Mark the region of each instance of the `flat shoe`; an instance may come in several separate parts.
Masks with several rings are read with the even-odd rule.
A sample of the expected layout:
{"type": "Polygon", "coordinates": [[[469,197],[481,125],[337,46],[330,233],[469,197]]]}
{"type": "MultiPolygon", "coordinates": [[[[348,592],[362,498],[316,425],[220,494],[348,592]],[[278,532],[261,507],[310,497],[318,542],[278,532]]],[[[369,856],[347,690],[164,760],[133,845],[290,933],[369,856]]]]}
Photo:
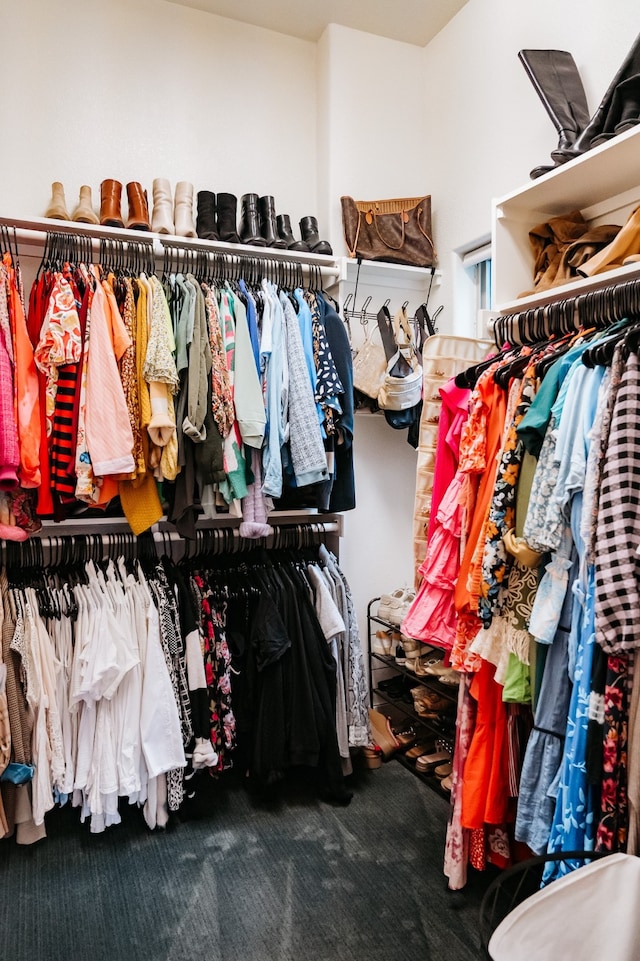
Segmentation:
{"type": "Polygon", "coordinates": [[[421,740],[408,750],[405,756],[409,759],[414,760],[425,754],[432,752],[435,746],[435,742],[433,737],[421,740]]]}
{"type": "Polygon", "coordinates": [[[440,783],[441,787],[445,792],[450,793],[452,788],[452,775],[450,775],[443,779],[440,783]]]}
{"type": "Polygon", "coordinates": [[[452,772],[452,763],[453,762],[449,761],[435,767],[434,773],[437,777],[442,779],[448,777],[452,772]]]}

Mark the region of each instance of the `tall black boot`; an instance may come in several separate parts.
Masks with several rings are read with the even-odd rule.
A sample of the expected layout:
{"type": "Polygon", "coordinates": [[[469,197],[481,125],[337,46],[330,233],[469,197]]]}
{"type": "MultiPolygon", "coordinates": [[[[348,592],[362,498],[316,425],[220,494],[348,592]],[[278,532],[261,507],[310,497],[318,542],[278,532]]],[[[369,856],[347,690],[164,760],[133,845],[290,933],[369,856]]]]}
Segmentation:
{"type": "Polygon", "coordinates": [[[273,196],[264,196],[259,199],[260,221],[260,226],[261,234],[265,241],[267,246],[282,249],[286,249],[286,244],[282,241],[277,232],[276,223],[275,202],[273,196]]]}
{"type": "Polygon", "coordinates": [[[289,250],[303,252],[310,252],[308,244],[303,241],[296,241],[292,229],[289,215],[277,215],[276,221],[278,236],[283,241],[283,246],[289,250]]]}
{"type": "Polygon", "coordinates": [[[220,240],[224,242],[240,244],[240,239],[237,230],[236,222],[237,214],[237,200],[236,196],[228,193],[218,193],[217,198],[217,227],[220,240]]]}
{"type": "Polygon", "coordinates": [[[303,241],[306,242],[312,253],[331,255],[333,250],[328,242],[320,239],[318,229],[317,218],[309,216],[301,219],[299,224],[303,241]]]}
{"type": "MultiPolygon", "coordinates": [[[[570,52],[558,50],[520,50],[518,56],[558,133],[558,152],[570,148],[589,121],[588,107],[582,82],[575,62],[570,52]]],[[[551,155],[555,165],[540,166],[531,171],[530,177],[537,178],[563,161],[555,159],[556,154],[554,150],[551,155]]]]}
{"type": "Polygon", "coordinates": [[[196,230],[197,236],[201,239],[216,241],[220,239],[216,225],[216,197],[214,192],[204,190],[197,193],[197,209],[196,230]]]}
{"type": "Polygon", "coordinates": [[[241,199],[241,207],[239,228],[240,242],[244,244],[256,246],[266,246],[266,241],[261,235],[259,227],[260,223],[259,218],[259,199],[257,194],[253,193],[243,195],[241,199]]]}
{"type": "MultiPolygon", "coordinates": [[[[640,34],[635,40],[631,49],[612,81],[595,113],[574,143],[565,149],[559,148],[551,154],[555,162],[563,163],[578,156],[608,139],[629,126],[630,112],[634,110],[638,97],[638,85],[636,81],[640,76],[640,34]]],[[[636,122],[640,121],[640,113],[636,117],[636,122]]]]}

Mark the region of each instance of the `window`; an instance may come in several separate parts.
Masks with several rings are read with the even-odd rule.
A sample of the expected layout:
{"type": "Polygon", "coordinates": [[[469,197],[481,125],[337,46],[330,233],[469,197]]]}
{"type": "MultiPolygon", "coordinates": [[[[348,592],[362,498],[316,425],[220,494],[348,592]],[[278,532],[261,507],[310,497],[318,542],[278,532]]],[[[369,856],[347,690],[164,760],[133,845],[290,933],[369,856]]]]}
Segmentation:
{"type": "Polygon", "coordinates": [[[492,273],[491,244],[488,240],[460,254],[461,263],[471,289],[471,295],[468,299],[468,304],[471,312],[470,321],[470,327],[477,338],[486,338],[488,334],[487,323],[491,315],[492,301],[492,273]]]}

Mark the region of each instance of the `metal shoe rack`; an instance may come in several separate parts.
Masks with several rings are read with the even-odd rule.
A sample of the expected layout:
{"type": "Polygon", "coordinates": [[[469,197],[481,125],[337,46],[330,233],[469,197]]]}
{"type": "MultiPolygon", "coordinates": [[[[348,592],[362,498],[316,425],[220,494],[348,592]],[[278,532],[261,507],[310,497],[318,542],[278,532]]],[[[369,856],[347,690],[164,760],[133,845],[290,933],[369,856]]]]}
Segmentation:
{"type": "MultiPolygon", "coordinates": [[[[445,742],[452,755],[455,738],[455,722],[458,688],[442,684],[435,675],[417,675],[413,670],[397,663],[394,655],[382,655],[372,650],[372,641],[378,629],[399,632],[399,627],[379,617],[377,611],[380,597],[370,599],[367,609],[367,632],[370,705],[389,717],[393,726],[409,721],[418,733],[418,740],[432,736],[435,740],[445,742]],[[442,722],[422,717],[416,712],[410,690],[419,684],[451,702],[451,711],[444,714],[442,722]],[[395,676],[405,679],[405,694],[401,697],[393,697],[379,687],[380,681],[395,676]]],[[[420,779],[442,796],[449,797],[448,793],[442,790],[439,779],[433,774],[426,774],[416,769],[415,761],[406,757],[404,752],[396,752],[393,757],[420,779]]],[[[432,652],[439,657],[443,652],[424,644],[424,654],[432,652]]]]}

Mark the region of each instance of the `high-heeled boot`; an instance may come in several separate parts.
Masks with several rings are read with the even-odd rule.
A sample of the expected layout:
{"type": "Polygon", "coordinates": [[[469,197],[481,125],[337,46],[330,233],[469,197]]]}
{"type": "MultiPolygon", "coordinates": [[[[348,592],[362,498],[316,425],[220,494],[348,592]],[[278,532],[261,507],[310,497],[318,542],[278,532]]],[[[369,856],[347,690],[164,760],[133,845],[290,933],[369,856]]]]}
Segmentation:
{"type": "Polygon", "coordinates": [[[79,198],[79,202],[72,214],[71,219],[75,222],[88,223],[97,225],[101,222],[93,209],[91,187],[86,185],[80,186],[79,198]]]}
{"type": "MultiPolygon", "coordinates": [[[[558,150],[565,150],[571,146],[589,121],[589,112],[583,85],[577,66],[572,55],[566,50],[520,50],[518,56],[526,71],[533,86],[558,133],[558,150]]],[[[530,174],[531,178],[537,178],[563,161],[554,158],[554,152],[552,152],[553,165],[541,165],[533,169],[530,174]]]]}
{"type": "Polygon", "coordinates": [[[173,208],[171,187],[169,180],[161,178],[156,178],[153,182],[152,192],[153,196],[152,231],[156,233],[163,234],[175,235],[175,228],[173,218],[173,208]]]}
{"type": "Polygon", "coordinates": [[[147,193],[138,182],[129,182],[126,187],[127,191],[128,205],[128,210],[127,229],[131,229],[149,231],[151,227],[149,217],[147,197],[147,193]]]}
{"type": "Polygon", "coordinates": [[[333,252],[330,244],[326,241],[320,239],[318,229],[317,218],[309,216],[301,219],[299,223],[303,241],[308,244],[311,251],[318,254],[331,255],[333,252]]]}
{"type": "Polygon", "coordinates": [[[286,249],[286,245],[277,232],[275,206],[275,202],[273,196],[264,196],[259,199],[260,225],[260,232],[267,246],[282,249],[286,249]]]}
{"type": "Polygon", "coordinates": [[[174,211],[175,231],[177,236],[193,238],[197,237],[193,214],[193,184],[186,182],[180,182],[176,184],[175,195],[175,207],[174,211]]]}
{"type": "Polygon", "coordinates": [[[217,227],[220,240],[227,243],[240,244],[240,239],[237,229],[237,196],[227,193],[217,193],[217,227]]]}
{"type": "Polygon", "coordinates": [[[198,191],[197,198],[197,211],[196,230],[198,238],[216,241],[220,239],[216,225],[216,197],[214,193],[206,190],[198,191]]]}
{"type": "Polygon", "coordinates": [[[52,182],[52,197],[44,216],[47,218],[62,220],[70,220],[66,205],[66,201],[64,192],[64,188],[61,182],[52,182]]]}
{"type": "Polygon", "coordinates": [[[101,184],[100,224],[104,226],[120,227],[124,227],[124,223],[121,211],[121,204],[122,184],[114,179],[106,179],[101,184]]]}
{"type": "Polygon", "coordinates": [[[239,229],[240,243],[256,246],[266,246],[266,242],[260,233],[259,224],[259,198],[257,194],[253,193],[243,195],[241,199],[241,207],[239,229]]]}
{"type": "Polygon", "coordinates": [[[289,215],[277,215],[276,221],[278,236],[283,242],[285,248],[293,251],[306,252],[310,251],[309,245],[302,241],[297,241],[293,234],[289,215]]]}

